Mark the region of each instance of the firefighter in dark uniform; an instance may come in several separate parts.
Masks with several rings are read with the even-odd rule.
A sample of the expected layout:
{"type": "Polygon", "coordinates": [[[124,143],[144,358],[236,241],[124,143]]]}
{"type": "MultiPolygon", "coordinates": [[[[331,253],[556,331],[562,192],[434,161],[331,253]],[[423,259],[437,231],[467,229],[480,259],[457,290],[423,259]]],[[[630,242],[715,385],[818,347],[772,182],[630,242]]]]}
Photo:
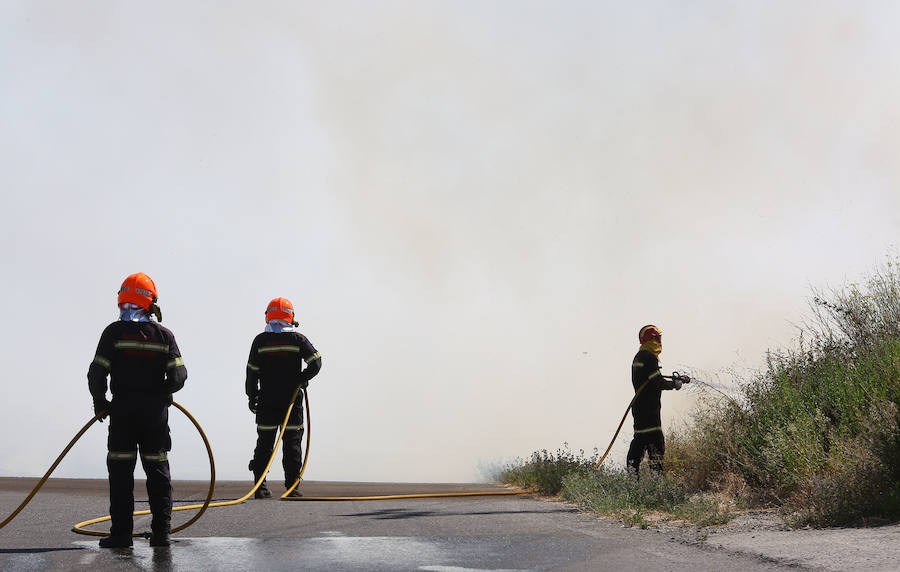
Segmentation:
{"type": "MultiPolygon", "coordinates": [[[[321,356],[306,337],[294,329],[299,325],[294,319],[294,309],[289,299],[278,297],[269,302],[265,313],[266,323],[265,331],[257,335],[252,343],[247,366],[245,387],[250,411],[256,414],[257,432],[257,444],[248,468],[253,472],[255,483],[261,477],[272,454],[275,440],[288,408],[292,396],[298,385],[304,389],[321,368],[321,356]]],[[[303,392],[299,392],[282,438],[283,443],[282,460],[286,489],[292,485],[300,475],[302,450],[301,445],[304,427],[302,410],[303,392]]],[[[269,498],[271,494],[264,481],[255,493],[255,498],[269,498]]],[[[288,496],[303,496],[295,488],[288,496]]]]}
{"type": "Polygon", "coordinates": [[[177,343],[171,331],[160,324],[161,312],[157,304],[157,290],[152,280],[142,272],[127,277],[118,292],[119,320],[106,327],[101,336],[96,353],[87,373],[95,414],[109,414],[107,467],[109,475],[111,528],[109,536],[99,540],[103,548],[132,547],[134,499],[134,472],[138,451],[146,477],[146,485],[152,516],[150,546],[168,546],[172,504],[171,481],[167,453],[171,447],[167,408],[172,402],[172,394],[183,388],[187,375],[177,343]],[[110,379],[111,403],[106,397],[108,375],[110,379]]]}
{"type": "Polygon", "coordinates": [[[654,324],[642,327],[639,333],[640,348],[632,362],[632,382],[635,392],[639,392],[632,406],[632,412],[634,423],[634,436],[627,455],[627,467],[637,474],[643,455],[647,452],[651,470],[657,473],[662,473],[665,444],[661,420],[661,394],[663,390],[680,390],[683,384],[691,380],[686,376],[663,376],[661,372],[658,357],[662,350],[661,339],[661,331],[654,324]]]}

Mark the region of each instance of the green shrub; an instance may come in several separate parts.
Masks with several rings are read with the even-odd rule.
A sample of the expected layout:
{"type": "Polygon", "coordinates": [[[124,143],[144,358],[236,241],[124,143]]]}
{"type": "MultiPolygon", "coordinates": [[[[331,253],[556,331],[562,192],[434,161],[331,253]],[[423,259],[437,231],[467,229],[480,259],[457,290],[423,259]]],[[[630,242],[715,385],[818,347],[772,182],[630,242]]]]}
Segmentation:
{"type": "Polygon", "coordinates": [[[586,457],[582,449],[577,454],[568,449],[568,445],[564,444],[563,448],[557,450],[555,454],[549,452],[545,449],[533,453],[529,461],[517,460],[507,466],[500,474],[499,480],[529,490],[545,495],[558,495],[562,487],[563,479],[569,474],[592,470],[597,460],[597,451],[590,457],[586,457]]]}
{"type": "Polygon", "coordinates": [[[885,410],[871,414],[870,419],[880,419],[883,424],[870,428],[854,438],[841,440],[833,454],[834,461],[829,469],[809,476],[787,504],[799,524],[824,525],[864,525],[875,520],[891,520],[900,515],[900,483],[892,475],[892,463],[896,462],[898,435],[898,421],[896,406],[885,405],[885,410]]]}
{"type": "Polygon", "coordinates": [[[648,473],[639,479],[626,471],[614,469],[610,470],[602,468],[598,471],[573,473],[564,478],[561,494],[563,498],[595,512],[607,514],[625,510],[660,511],[670,512],[674,507],[687,501],[688,495],[683,485],[669,478],[648,473]]]}
{"type": "Polygon", "coordinates": [[[892,261],[863,282],[813,298],[813,320],[804,327],[797,348],[769,352],[766,371],[744,384],[741,403],[719,403],[707,407],[696,418],[683,449],[708,452],[695,458],[692,478],[698,486],[710,487],[720,475],[737,472],[758,498],[778,502],[805,522],[819,525],[861,522],[870,517],[895,518],[900,515],[900,436],[896,414],[900,400],[900,268],[892,261]],[[708,447],[720,440],[721,446],[708,447]]]}
{"type": "Polygon", "coordinates": [[[646,515],[653,513],[665,513],[698,525],[722,524],[730,520],[730,514],[721,508],[717,500],[696,495],[691,495],[687,487],[676,479],[665,475],[643,474],[639,480],[632,473],[619,469],[602,468],[597,471],[572,473],[564,479],[561,494],[563,498],[578,505],[584,509],[595,513],[615,516],[622,519],[627,525],[645,528],[650,524],[646,515]]]}

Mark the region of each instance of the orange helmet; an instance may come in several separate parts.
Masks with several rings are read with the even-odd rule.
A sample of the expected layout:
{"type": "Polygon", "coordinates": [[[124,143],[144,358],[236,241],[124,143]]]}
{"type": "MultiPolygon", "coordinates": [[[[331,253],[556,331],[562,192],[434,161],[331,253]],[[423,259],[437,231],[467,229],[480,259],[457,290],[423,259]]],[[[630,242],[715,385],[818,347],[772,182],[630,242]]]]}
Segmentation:
{"type": "Polygon", "coordinates": [[[646,325],[640,329],[639,334],[639,342],[642,344],[652,339],[661,339],[661,330],[654,325],[646,325]]]}
{"type": "Polygon", "coordinates": [[[287,298],[279,297],[269,301],[265,314],[266,323],[273,320],[282,320],[288,323],[293,323],[294,310],[292,304],[287,298]]]}
{"type": "Polygon", "coordinates": [[[156,302],[158,298],[157,288],[151,278],[143,273],[137,273],[128,276],[123,282],[118,292],[118,304],[131,303],[136,305],[146,310],[150,310],[150,305],[156,302]]]}

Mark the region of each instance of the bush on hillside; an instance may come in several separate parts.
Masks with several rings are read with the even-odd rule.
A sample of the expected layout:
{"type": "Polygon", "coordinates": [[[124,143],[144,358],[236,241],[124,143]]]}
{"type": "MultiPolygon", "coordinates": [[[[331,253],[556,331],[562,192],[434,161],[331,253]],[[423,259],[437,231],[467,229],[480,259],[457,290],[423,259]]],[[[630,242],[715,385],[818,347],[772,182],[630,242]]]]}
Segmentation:
{"type": "Polygon", "coordinates": [[[534,453],[530,461],[508,469],[501,479],[546,494],[562,494],[581,505],[601,512],[631,510],[636,519],[644,509],[675,510],[698,492],[728,495],[755,503],[776,504],[803,524],[838,525],[900,518],[900,263],[891,260],[861,282],[828,292],[814,291],[811,319],[803,326],[797,348],[769,351],[766,370],[746,381],[740,381],[741,395],[736,399],[703,399],[693,415],[691,424],[667,435],[666,465],[669,471],[662,481],[640,483],[621,471],[593,471],[593,460],[561,450],[555,456],[544,451],[534,453]]]}
{"type": "MultiPolygon", "coordinates": [[[[727,403],[714,406],[707,417],[695,420],[694,439],[704,443],[722,439],[722,445],[698,465],[709,475],[737,470],[743,478],[762,497],[780,501],[803,520],[813,524],[844,524],[863,521],[870,516],[893,518],[900,516],[900,447],[897,412],[900,401],[900,266],[890,262],[862,283],[833,291],[828,297],[818,292],[813,299],[813,319],[804,327],[798,348],[769,352],[766,372],[744,385],[742,404],[727,403]]],[[[707,484],[715,479],[706,475],[707,484]]]]}

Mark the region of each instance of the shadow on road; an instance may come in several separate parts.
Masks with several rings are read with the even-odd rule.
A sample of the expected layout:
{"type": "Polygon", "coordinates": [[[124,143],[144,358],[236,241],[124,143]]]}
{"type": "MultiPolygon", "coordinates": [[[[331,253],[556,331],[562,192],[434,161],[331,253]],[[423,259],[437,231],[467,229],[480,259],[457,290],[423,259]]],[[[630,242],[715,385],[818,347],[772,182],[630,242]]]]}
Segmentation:
{"type": "Polygon", "coordinates": [[[75,551],[82,550],[82,548],[74,547],[53,547],[51,548],[31,548],[9,549],[0,549],[0,554],[31,554],[66,551],[75,551]]]}
{"type": "Polygon", "coordinates": [[[396,509],[383,509],[374,511],[337,515],[344,517],[366,517],[383,520],[386,519],[403,519],[423,517],[471,516],[472,515],[502,515],[506,514],[513,515],[530,514],[573,513],[578,511],[575,509],[567,509],[563,508],[551,510],[538,510],[526,511],[520,510],[498,511],[459,512],[424,511],[400,508],[396,509]]]}

